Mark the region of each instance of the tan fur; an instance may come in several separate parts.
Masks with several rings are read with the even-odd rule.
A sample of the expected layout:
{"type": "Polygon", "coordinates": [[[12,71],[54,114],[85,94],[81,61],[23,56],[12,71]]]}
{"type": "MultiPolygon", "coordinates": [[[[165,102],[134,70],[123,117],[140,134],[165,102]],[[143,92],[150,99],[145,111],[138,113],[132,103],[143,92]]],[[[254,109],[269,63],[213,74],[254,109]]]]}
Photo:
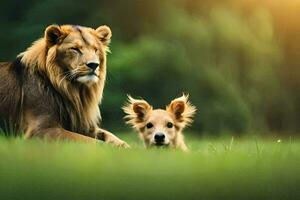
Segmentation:
{"type": "MultiPolygon", "coordinates": [[[[56,25],[52,25],[46,28],[44,37],[38,40],[24,52],[20,54],[15,62],[11,63],[4,63],[1,70],[8,69],[9,73],[16,71],[17,76],[9,74],[13,77],[3,76],[3,78],[10,82],[11,87],[17,87],[24,96],[24,100],[21,94],[17,94],[15,98],[16,102],[22,104],[22,111],[18,115],[21,120],[16,121],[15,117],[8,115],[0,116],[0,120],[13,124],[17,123],[22,124],[19,128],[28,138],[36,135],[41,136],[47,136],[58,139],[58,138],[71,139],[86,141],[92,141],[96,140],[85,136],[98,138],[120,146],[128,146],[127,144],[116,137],[110,132],[100,129],[98,126],[100,119],[100,113],[98,105],[101,103],[106,75],[106,55],[109,50],[108,44],[110,43],[111,31],[108,26],[101,26],[95,30],[87,27],[67,25],[60,26],[56,25]],[[99,65],[94,69],[88,66],[90,63],[99,65]]],[[[5,108],[5,101],[1,101],[1,96],[9,95],[9,91],[0,86],[0,111],[5,108]]]]}
{"type": "Polygon", "coordinates": [[[135,99],[128,95],[128,101],[124,107],[122,108],[127,115],[125,117],[126,123],[132,126],[137,131],[147,147],[155,146],[159,145],[164,146],[169,146],[174,148],[178,148],[184,151],[189,151],[184,141],[184,137],[182,133],[184,128],[192,123],[192,118],[196,112],[196,108],[188,101],[188,95],[183,95],[182,97],[175,99],[167,106],[165,110],[159,109],[153,109],[145,100],[141,100],[135,99]],[[155,138],[157,134],[162,135],[164,137],[163,141],[158,143],[155,138]],[[173,127],[167,127],[171,123],[173,127]]]}
{"type": "MultiPolygon", "coordinates": [[[[99,82],[89,87],[90,96],[86,96],[86,101],[90,105],[84,105],[85,101],[81,101],[80,92],[71,82],[66,79],[66,75],[57,62],[63,62],[61,61],[57,61],[57,50],[65,51],[68,47],[76,45],[81,46],[82,49],[87,47],[83,46],[87,44],[82,42],[78,33],[69,25],[60,27],[62,36],[64,38],[69,37],[70,42],[67,45],[62,42],[55,46],[51,46],[48,50],[47,41],[44,37],[36,42],[29,48],[24,53],[20,54],[22,57],[21,61],[32,71],[34,72],[38,71],[46,73],[52,84],[58,91],[73,103],[76,113],[81,113],[82,116],[80,121],[76,121],[76,117],[71,116],[74,122],[72,125],[82,127],[86,126],[87,130],[95,125],[99,119],[100,115],[98,105],[101,101],[106,73],[106,55],[107,47],[103,45],[94,38],[91,39],[95,46],[95,48],[104,49],[100,51],[99,55],[103,60],[100,72],[99,70],[97,74],[101,77],[99,82]],[[77,45],[79,41],[80,45],[77,45]]],[[[91,33],[90,37],[96,35],[94,30],[89,28],[82,29],[91,33]]],[[[47,33],[53,26],[47,28],[45,35],[47,36],[47,33]]],[[[83,71],[88,67],[84,66],[79,70],[83,71]]],[[[66,58],[63,56],[62,60],[66,58]]]]}

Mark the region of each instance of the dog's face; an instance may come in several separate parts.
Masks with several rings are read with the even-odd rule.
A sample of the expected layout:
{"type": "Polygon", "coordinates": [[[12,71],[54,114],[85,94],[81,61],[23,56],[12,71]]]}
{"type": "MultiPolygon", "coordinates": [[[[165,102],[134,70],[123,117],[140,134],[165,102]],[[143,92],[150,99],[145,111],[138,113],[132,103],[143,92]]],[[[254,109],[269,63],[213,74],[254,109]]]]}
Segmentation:
{"type": "Polygon", "coordinates": [[[147,146],[167,146],[172,145],[172,140],[173,142],[176,135],[176,129],[174,125],[175,124],[176,126],[176,122],[173,118],[172,114],[164,110],[156,109],[158,110],[153,110],[148,113],[147,118],[145,118],[144,125],[145,126],[140,129],[141,136],[147,146]]]}
{"type": "Polygon", "coordinates": [[[195,107],[191,105],[188,101],[188,97],[183,95],[183,96],[174,100],[167,106],[165,110],[159,109],[153,109],[146,101],[142,100],[137,100],[129,97],[129,102],[123,109],[127,115],[125,118],[128,119],[127,123],[134,127],[139,133],[141,137],[145,143],[147,147],[154,146],[174,146],[179,132],[185,127],[192,122],[192,117],[196,111],[195,107]]]}

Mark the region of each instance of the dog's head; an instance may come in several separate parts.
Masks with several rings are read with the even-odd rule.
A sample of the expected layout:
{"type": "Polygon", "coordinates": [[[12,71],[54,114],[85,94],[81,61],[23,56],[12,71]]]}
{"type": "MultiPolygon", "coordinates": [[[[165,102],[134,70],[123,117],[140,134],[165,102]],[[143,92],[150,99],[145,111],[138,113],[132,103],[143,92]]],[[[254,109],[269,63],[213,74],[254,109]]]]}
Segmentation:
{"type": "Polygon", "coordinates": [[[133,99],[133,98],[129,96],[127,105],[124,106],[123,109],[126,114],[125,118],[130,125],[137,130],[147,146],[174,146],[178,135],[186,126],[191,124],[193,115],[195,114],[196,108],[188,102],[188,96],[184,95],[179,98],[175,99],[167,106],[165,110],[161,109],[154,109],[144,100],[133,99]]]}

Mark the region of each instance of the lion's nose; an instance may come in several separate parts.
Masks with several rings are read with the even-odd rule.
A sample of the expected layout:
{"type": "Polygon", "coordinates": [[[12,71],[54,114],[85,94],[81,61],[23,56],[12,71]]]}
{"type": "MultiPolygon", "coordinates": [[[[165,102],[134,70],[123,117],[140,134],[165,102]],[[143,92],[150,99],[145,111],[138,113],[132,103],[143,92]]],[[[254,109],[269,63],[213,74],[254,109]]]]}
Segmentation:
{"type": "Polygon", "coordinates": [[[86,64],[86,65],[93,70],[97,70],[96,69],[99,65],[99,63],[91,62],[89,63],[86,64]]]}

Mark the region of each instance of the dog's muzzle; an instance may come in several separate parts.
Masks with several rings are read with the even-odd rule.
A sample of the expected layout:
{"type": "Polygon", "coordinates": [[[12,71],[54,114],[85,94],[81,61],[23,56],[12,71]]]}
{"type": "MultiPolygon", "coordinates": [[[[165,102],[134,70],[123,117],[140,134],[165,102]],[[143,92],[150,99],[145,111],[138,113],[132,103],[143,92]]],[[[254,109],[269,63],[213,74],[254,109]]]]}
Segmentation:
{"type": "Polygon", "coordinates": [[[156,133],[154,136],[154,141],[156,146],[160,146],[167,145],[165,142],[165,134],[163,133],[156,133]]]}

